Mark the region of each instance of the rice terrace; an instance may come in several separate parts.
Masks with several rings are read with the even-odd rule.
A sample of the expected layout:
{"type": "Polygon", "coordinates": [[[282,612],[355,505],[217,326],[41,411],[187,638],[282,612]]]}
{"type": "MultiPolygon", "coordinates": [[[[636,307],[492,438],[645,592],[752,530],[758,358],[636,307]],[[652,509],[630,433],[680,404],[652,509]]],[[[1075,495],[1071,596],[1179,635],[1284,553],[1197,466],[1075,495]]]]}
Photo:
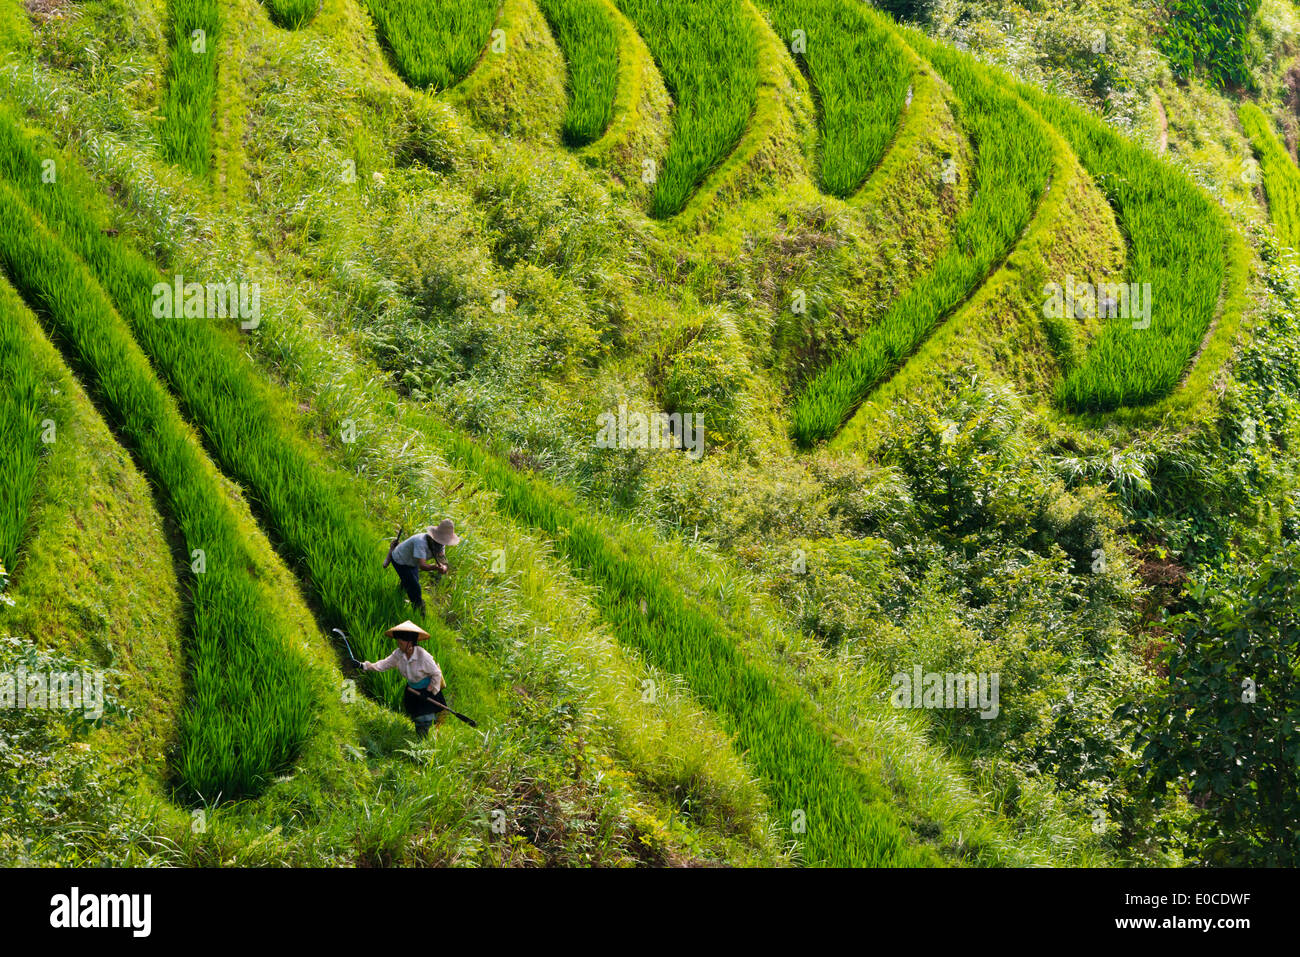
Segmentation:
{"type": "Polygon", "coordinates": [[[0,0],[0,861],[7,867],[1263,868],[1300,865],[1300,8],[1291,0],[257,0],[0,0]]]}

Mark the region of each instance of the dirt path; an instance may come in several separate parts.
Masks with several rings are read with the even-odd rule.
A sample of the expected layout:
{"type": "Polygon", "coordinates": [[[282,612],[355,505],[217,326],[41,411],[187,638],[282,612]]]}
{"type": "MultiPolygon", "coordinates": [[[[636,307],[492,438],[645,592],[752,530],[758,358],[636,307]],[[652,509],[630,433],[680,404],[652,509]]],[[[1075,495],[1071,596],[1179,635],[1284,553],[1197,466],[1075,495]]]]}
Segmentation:
{"type": "Polygon", "coordinates": [[[1153,94],[1152,100],[1158,117],[1159,126],[1157,153],[1164,156],[1168,149],[1168,117],[1162,101],[1158,94],[1153,94]]]}

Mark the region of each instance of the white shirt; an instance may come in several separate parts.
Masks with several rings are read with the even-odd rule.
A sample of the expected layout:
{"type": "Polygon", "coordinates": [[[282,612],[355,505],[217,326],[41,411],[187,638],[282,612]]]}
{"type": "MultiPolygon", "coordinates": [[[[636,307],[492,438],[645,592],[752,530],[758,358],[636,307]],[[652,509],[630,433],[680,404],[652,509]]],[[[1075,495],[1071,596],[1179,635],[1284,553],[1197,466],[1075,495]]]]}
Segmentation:
{"type": "Polygon", "coordinates": [[[372,664],[371,670],[382,671],[396,668],[409,683],[418,683],[426,677],[432,677],[427,690],[432,694],[437,694],[443,686],[443,675],[438,665],[427,650],[417,645],[408,659],[400,646],[387,658],[372,664]]]}

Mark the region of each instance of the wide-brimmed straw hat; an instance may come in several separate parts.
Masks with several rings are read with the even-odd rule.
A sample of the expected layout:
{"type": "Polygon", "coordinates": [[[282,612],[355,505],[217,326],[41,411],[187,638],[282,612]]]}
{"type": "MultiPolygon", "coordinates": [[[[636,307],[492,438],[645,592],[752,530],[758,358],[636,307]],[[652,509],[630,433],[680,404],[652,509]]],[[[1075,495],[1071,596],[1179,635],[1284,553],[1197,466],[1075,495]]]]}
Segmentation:
{"type": "Polygon", "coordinates": [[[430,634],[411,621],[408,620],[386,631],[386,635],[398,639],[413,640],[417,642],[429,638],[430,634]]]}
{"type": "Polygon", "coordinates": [[[455,534],[453,521],[449,519],[445,519],[437,527],[431,526],[427,529],[427,534],[431,536],[436,542],[445,546],[453,546],[459,543],[461,539],[455,534]]]}

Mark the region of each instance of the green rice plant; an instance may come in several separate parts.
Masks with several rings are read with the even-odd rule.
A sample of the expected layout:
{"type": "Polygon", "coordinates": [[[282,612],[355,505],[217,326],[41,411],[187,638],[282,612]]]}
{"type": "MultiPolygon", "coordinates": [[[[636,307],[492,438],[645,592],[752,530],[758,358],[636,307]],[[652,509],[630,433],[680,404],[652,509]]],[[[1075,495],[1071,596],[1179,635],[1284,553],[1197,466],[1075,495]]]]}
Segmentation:
{"type": "Polygon", "coordinates": [[[157,487],[184,540],[190,570],[190,682],[188,702],[181,719],[181,756],[177,770],[184,785],[208,800],[254,794],[294,760],[308,736],[317,694],[302,660],[275,629],[267,594],[249,572],[251,557],[217,475],[111,303],[84,265],[51,235],[7,183],[0,183],[0,265],[27,302],[67,347],[120,436],[157,487]]]}
{"type": "Polygon", "coordinates": [[[1238,109],[1238,115],[1259,162],[1270,215],[1275,225],[1280,241],[1294,250],[1300,250],[1300,172],[1284,145],[1279,141],[1267,116],[1253,103],[1243,102],[1238,109]]]}
{"type": "Polygon", "coordinates": [[[955,222],[952,239],[930,271],[914,282],[848,352],[812,379],[796,402],[792,414],[793,435],[804,447],[833,435],[885,376],[900,365],[947,314],[962,303],[1008,253],[1034,214],[1051,169],[1052,148],[1046,125],[1012,92],[1010,79],[961,52],[909,35],[910,42],[924,45],[923,52],[949,83],[960,101],[959,118],[974,142],[977,154],[975,197],[955,222]]]}
{"type": "Polygon", "coordinates": [[[589,144],[602,136],[612,121],[619,66],[619,41],[608,0],[540,0],[540,7],[549,22],[568,63],[570,103],[564,122],[563,135],[566,144],[576,147],[589,144]]]}
{"type": "MultiPolygon", "coordinates": [[[[278,544],[288,559],[308,573],[310,587],[328,627],[341,626],[352,634],[355,647],[371,661],[389,655],[394,645],[382,632],[412,615],[392,573],[381,569],[384,535],[372,525],[343,477],[324,466],[285,416],[283,398],[257,374],[238,344],[211,320],[160,321],[153,314],[154,288],[161,278],[155,267],[124,243],[108,236],[89,212],[98,198],[73,166],[62,171],[57,184],[41,184],[40,154],[11,121],[0,115],[0,175],[10,180],[75,255],[80,256],[114,301],[144,351],[164,377],[224,470],[248,488],[255,512],[274,528],[278,544]]],[[[426,620],[431,652],[444,669],[465,710],[486,704],[483,665],[460,650],[454,634],[442,622],[426,620]]],[[[378,696],[396,706],[405,683],[392,671],[365,675],[364,684],[378,696]]]]}
{"type": "Polygon", "coordinates": [[[756,26],[741,0],[617,0],[619,7],[635,25],[656,60],[674,101],[673,130],[662,169],[658,171],[651,206],[652,215],[665,219],[681,211],[696,188],[729,155],[742,138],[757,101],[758,71],[756,26]]]}
{"type": "Polygon", "coordinates": [[[905,104],[915,58],[884,17],[869,6],[849,0],[760,0],[759,6],[766,11],[775,31],[789,44],[806,71],[817,99],[821,137],[819,175],[824,191],[845,198],[858,190],[876,167],[895,134],[905,104]]]}
{"type": "Polygon", "coordinates": [[[565,494],[537,478],[516,472],[500,454],[486,450],[460,433],[436,427],[436,439],[452,462],[473,472],[498,495],[500,508],[520,521],[548,533],[574,573],[597,585],[595,599],[619,641],[641,653],[653,666],[682,676],[700,700],[714,710],[757,770],[774,805],[773,819],[789,822],[805,863],[834,866],[911,866],[939,864],[933,849],[913,844],[882,783],[865,777],[838,752],[833,734],[801,689],[772,666],[750,658],[739,648],[741,638],[729,625],[675,587],[672,563],[656,558],[652,541],[627,535],[580,508],[565,494]]]}
{"type": "Polygon", "coordinates": [[[279,27],[289,30],[297,30],[309,23],[316,15],[320,8],[321,0],[263,0],[271,21],[279,27]]]}
{"type": "Polygon", "coordinates": [[[1057,384],[1056,401],[1067,410],[1100,412],[1151,403],[1174,392],[1194,360],[1214,320],[1229,267],[1232,228],[1212,200],[1187,177],[1076,106],[1022,84],[1018,90],[1070,143],[1083,165],[1111,201],[1129,243],[1127,283],[1148,287],[1149,319],[1119,316],[1106,319],[1085,357],[1057,384]]]}
{"type": "Polygon", "coordinates": [[[498,0],[365,0],[365,4],[374,20],[381,42],[389,52],[396,72],[412,87],[437,92],[454,86],[469,74],[486,48],[500,5],[498,0]]]}
{"type": "Polygon", "coordinates": [[[221,25],[220,7],[216,0],[171,0],[169,5],[171,29],[168,66],[161,108],[162,120],[160,139],[164,157],[198,177],[205,178],[209,175],[212,158],[212,126],[214,118],[221,25]]]}
{"type": "Polygon", "coordinates": [[[5,385],[0,391],[0,566],[13,572],[28,521],[42,445],[41,392],[36,365],[22,336],[21,326],[10,312],[14,305],[0,289],[0,379],[5,385]]]}

